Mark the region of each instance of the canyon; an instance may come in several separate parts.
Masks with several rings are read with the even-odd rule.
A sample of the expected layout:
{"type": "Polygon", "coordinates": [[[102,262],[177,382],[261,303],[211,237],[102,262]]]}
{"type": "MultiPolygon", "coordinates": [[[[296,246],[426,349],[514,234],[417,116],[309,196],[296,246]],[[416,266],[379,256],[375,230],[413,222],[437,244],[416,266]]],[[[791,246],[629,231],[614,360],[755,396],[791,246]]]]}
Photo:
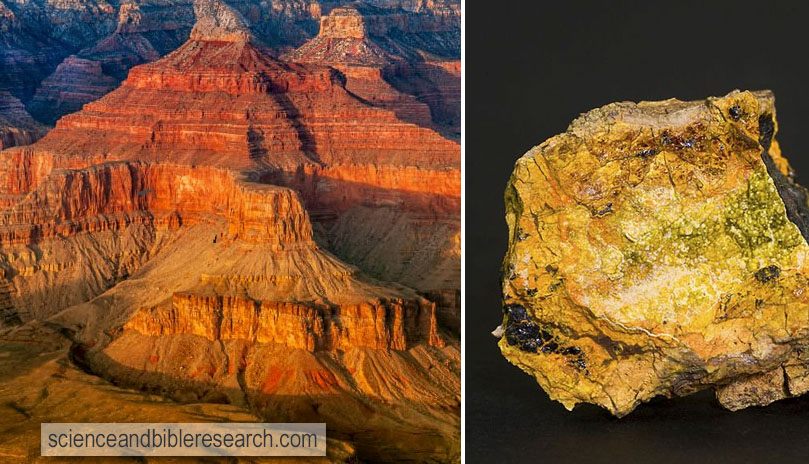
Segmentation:
{"type": "MultiPolygon", "coordinates": [[[[268,4],[252,0],[227,0],[227,4],[243,17],[257,47],[273,56],[297,56],[296,61],[323,58],[323,46],[336,48],[323,63],[333,65],[357,82],[348,87],[370,101],[391,102],[405,114],[409,105],[420,117],[425,118],[424,105],[428,105],[432,124],[456,139],[460,125],[460,2],[456,0],[428,1],[385,0],[348,1],[294,0],[274,0],[268,4]],[[359,23],[372,25],[367,27],[338,20],[347,15],[359,15],[359,23]],[[375,53],[359,53],[352,47],[369,48],[375,53]],[[340,27],[329,26],[336,20],[340,22],[340,27]]],[[[132,67],[157,60],[176,49],[187,40],[196,21],[193,0],[34,1],[2,0],[0,6],[0,91],[7,91],[20,100],[40,123],[51,126],[62,116],[73,112],[117,87],[132,67]]]]}
{"type": "MultiPolygon", "coordinates": [[[[460,456],[460,146],[453,114],[460,114],[459,7],[449,2],[347,2],[279,1],[270,11],[251,1],[134,1],[110,4],[82,4],[82,19],[95,15],[105,21],[42,29],[76,37],[74,46],[52,50],[52,56],[24,55],[25,10],[43,5],[3,2],[2,27],[13,32],[0,57],[13,66],[0,73],[3,145],[0,162],[0,346],[10,347],[4,358],[27,374],[42,372],[50,388],[80,389],[114,404],[117,393],[102,393],[102,385],[139,392],[153,417],[165,418],[172,408],[153,396],[177,401],[177,418],[185,417],[182,405],[228,404],[230,416],[241,414],[268,421],[324,421],[329,425],[329,461],[363,460],[458,461],[460,456]],[[346,38],[384,50],[382,61],[353,53],[317,59],[321,41],[346,38]],[[27,359],[32,351],[49,360],[27,359]]],[[[22,455],[39,451],[29,436],[17,436],[0,447],[22,455]]],[[[29,404],[35,385],[8,394],[6,404],[29,404]]],[[[2,382],[17,385],[20,379],[9,372],[2,382]]]]}

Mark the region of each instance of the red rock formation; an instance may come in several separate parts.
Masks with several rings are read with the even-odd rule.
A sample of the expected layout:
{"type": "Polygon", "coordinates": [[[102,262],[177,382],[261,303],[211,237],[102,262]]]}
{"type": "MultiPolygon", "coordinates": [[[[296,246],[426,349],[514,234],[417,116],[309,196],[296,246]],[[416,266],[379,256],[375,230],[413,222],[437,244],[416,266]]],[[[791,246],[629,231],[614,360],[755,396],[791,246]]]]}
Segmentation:
{"type": "MultiPolygon", "coordinates": [[[[31,112],[36,118],[47,124],[97,98],[112,78],[119,84],[133,66],[154,61],[180,46],[188,37],[195,20],[192,0],[126,0],[119,3],[102,1],[56,2],[57,7],[48,7],[55,2],[36,1],[0,3],[0,29],[4,32],[0,39],[0,89],[8,89],[26,105],[31,105],[33,95],[40,93],[31,112]],[[53,71],[70,56],[98,63],[104,76],[93,70],[89,75],[68,60],[66,70],[53,71]],[[98,83],[85,86],[83,76],[91,76],[98,83]]],[[[361,9],[373,26],[369,31],[382,41],[382,47],[372,46],[382,63],[406,49],[407,62],[421,62],[423,52],[433,56],[456,59],[460,48],[460,6],[456,1],[378,0],[366,2],[380,8],[358,5],[350,1],[274,0],[271,8],[262,7],[256,0],[228,0],[228,4],[241,13],[260,48],[273,54],[291,52],[317,34],[321,15],[350,6],[361,9]]],[[[386,107],[408,121],[423,125],[425,112],[424,104],[433,105],[418,94],[410,95],[409,91],[394,93],[383,85],[378,87],[377,102],[384,98],[379,96],[388,92],[386,107]]],[[[374,95],[368,83],[347,86],[363,98],[374,95]]],[[[362,55],[367,44],[347,54],[362,55]]],[[[333,50],[339,54],[346,48],[338,44],[333,50]]],[[[346,60],[331,60],[336,67],[346,60]]],[[[325,23],[335,22],[325,15],[325,23]]],[[[433,116],[437,124],[446,124],[433,116]]],[[[350,77],[350,70],[340,69],[350,77]]],[[[343,33],[336,29],[335,38],[343,33]]]]}
{"type": "Polygon", "coordinates": [[[383,65],[396,61],[421,61],[426,57],[457,57],[459,53],[460,14],[449,11],[424,9],[417,13],[400,9],[380,8],[364,3],[353,3],[346,6],[339,6],[331,10],[327,16],[321,17],[319,35],[289,55],[290,59],[317,60],[327,63],[335,63],[369,65],[383,65]]]}
{"type": "Polygon", "coordinates": [[[28,114],[20,101],[8,92],[0,90],[0,150],[11,147],[31,144],[41,137],[46,133],[46,128],[38,123],[28,114]]]}
{"type": "MultiPolygon", "coordinates": [[[[7,89],[28,105],[43,81],[50,76],[35,111],[35,116],[50,124],[61,116],[98,97],[96,93],[70,96],[75,105],[60,106],[59,99],[42,100],[50,94],[69,93],[83,82],[78,77],[74,79],[63,71],[52,77],[54,69],[70,55],[99,63],[106,79],[123,80],[132,66],[153,61],[173,50],[187,40],[195,19],[192,0],[126,0],[119,2],[88,0],[73,1],[34,0],[23,2],[0,2],[0,89],[7,89]]],[[[230,2],[247,16],[258,37],[276,51],[286,51],[301,44],[316,33],[321,8],[317,0],[274,0],[272,8],[263,8],[257,0],[235,0],[230,2]]]]}
{"type": "Polygon", "coordinates": [[[323,167],[305,166],[292,171],[281,169],[266,174],[261,179],[267,182],[287,186],[300,192],[313,216],[319,220],[325,220],[350,210],[355,207],[389,208],[420,213],[428,217],[436,218],[457,215],[460,209],[460,172],[456,170],[420,169],[416,167],[403,167],[366,165],[323,167]]]}
{"type": "Polygon", "coordinates": [[[283,63],[263,55],[248,42],[191,41],[162,60],[134,68],[121,88],[59,121],[52,133],[38,147],[49,151],[80,156],[107,154],[117,159],[151,159],[210,164],[235,168],[293,167],[305,164],[353,164],[364,163],[437,167],[458,167],[458,145],[444,139],[433,132],[398,120],[395,114],[366,105],[346,92],[331,69],[283,63]],[[409,140],[404,147],[400,140],[409,140]]]}
{"type": "Polygon", "coordinates": [[[355,347],[345,352],[319,351],[313,352],[272,344],[250,344],[241,340],[211,341],[199,336],[149,337],[130,330],[118,337],[103,354],[88,356],[93,366],[103,366],[104,376],[125,385],[168,396],[187,402],[226,402],[235,406],[246,404],[259,415],[275,421],[324,421],[329,424],[331,437],[340,437],[358,445],[360,459],[385,463],[393,458],[417,462],[454,462],[459,459],[460,419],[460,368],[457,345],[439,349],[423,345],[404,351],[355,347]]]}
{"type": "MultiPolygon", "coordinates": [[[[349,79],[347,91],[341,74],[333,69],[313,64],[302,65],[278,60],[264,54],[252,44],[253,36],[244,26],[244,17],[234,17],[200,22],[187,43],[161,60],[134,68],[122,87],[58,122],[56,128],[33,148],[33,157],[55,156],[54,161],[39,166],[76,168],[79,158],[89,164],[103,160],[141,160],[218,166],[246,171],[251,178],[297,189],[336,252],[381,279],[399,281],[423,290],[457,289],[460,272],[459,252],[460,206],[460,145],[425,127],[403,121],[400,116],[424,120],[427,106],[395,92],[380,79],[366,90],[370,94],[378,93],[385,102],[376,106],[351,94],[363,81],[349,79]],[[387,231],[385,236],[368,235],[370,230],[387,231]],[[382,82],[390,93],[378,91],[382,82]]],[[[13,165],[7,178],[10,183],[38,177],[33,174],[17,176],[13,165]]],[[[381,68],[357,67],[357,71],[380,77],[381,68]]]]}
{"type": "Polygon", "coordinates": [[[346,88],[370,102],[393,111],[402,119],[424,126],[433,126],[454,137],[460,129],[460,61],[457,53],[460,49],[460,13],[448,7],[407,5],[411,11],[375,8],[368,5],[356,4],[334,8],[328,16],[322,17],[318,36],[287,55],[288,59],[304,62],[329,64],[342,72],[347,78],[346,88]]]}
{"type": "Polygon", "coordinates": [[[430,108],[427,104],[419,101],[415,96],[401,92],[387,82],[384,76],[385,70],[381,67],[348,65],[336,63],[331,65],[341,71],[346,78],[346,89],[370,103],[394,112],[399,119],[425,127],[431,127],[433,123],[430,108]]]}
{"type": "Polygon", "coordinates": [[[461,60],[437,60],[412,63],[399,63],[385,71],[386,80],[399,91],[413,96],[419,101],[428,106],[432,119],[437,126],[446,130],[452,135],[457,137],[460,133],[461,113],[461,60]]]}
{"type": "MultiPolygon", "coordinates": [[[[6,191],[10,196],[26,191],[21,184],[41,178],[51,168],[75,168],[105,160],[149,160],[174,163],[205,164],[257,172],[250,177],[298,189],[342,256],[349,256],[381,278],[397,279],[425,290],[440,290],[447,280],[454,281],[460,270],[448,270],[458,253],[460,191],[459,146],[434,132],[400,120],[395,113],[372,106],[345,90],[339,75],[329,68],[283,62],[264,55],[251,42],[253,35],[246,29],[244,17],[233,11],[210,6],[198,9],[202,19],[195,28],[190,41],[160,61],[134,68],[121,88],[60,121],[52,132],[34,147],[30,155],[11,154],[6,191]],[[379,223],[380,215],[372,212],[371,216],[354,208],[405,211],[415,214],[406,224],[399,221],[379,223]],[[374,223],[377,230],[389,230],[387,249],[375,241],[366,241],[362,223],[357,214],[374,223]],[[426,250],[417,243],[426,239],[437,245],[426,249],[440,259],[415,257],[426,250]],[[38,168],[18,173],[29,158],[38,168]],[[392,260],[405,265],[367,265],[392,260]],[[426,283],[442,281],[440,288],[426,283]]],[[[368,29],[404,28],[413,21],[410,15],[377,14],[368,29]]],[[[345,9],[350,22],[356,20],[355,9],[345,9]]],[[[327,34],[341,34],[341,28],[327,28],[327,34]]]]}

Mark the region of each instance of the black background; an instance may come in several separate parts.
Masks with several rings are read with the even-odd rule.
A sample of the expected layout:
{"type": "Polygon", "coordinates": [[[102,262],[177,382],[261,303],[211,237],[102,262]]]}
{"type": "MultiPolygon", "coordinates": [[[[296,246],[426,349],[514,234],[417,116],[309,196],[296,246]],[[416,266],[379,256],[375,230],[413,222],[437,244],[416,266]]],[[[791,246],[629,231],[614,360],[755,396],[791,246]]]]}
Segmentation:
{"type": "Polygon", "coordinates": [[[798,173],[798,181],[809,182],[809,50],[809,6],[804,2],[673,2],[662,5],[652,2],[636,4],[522,1],[466,2],[465,49],[466,306],[465,311],[466,458],[468,462],[531,462],[535,463],[600,462],[710,462],[809,462],[809,396],[733,413],[721,409],[708,391],[686,398],[656,400],[618,421],[596,406],[580,405],[572,413],[550,400],[533,379],[501,357],[494,338],[489,333],[501,322],[499,269],[507,241],[502,194],[515,160],[533,146],[562,131],[579,113],[615,101],[659,100],[674,97],[687,100],[723,95],[734,89],[771,89],[775,91],[781,148],[798,173]]]}

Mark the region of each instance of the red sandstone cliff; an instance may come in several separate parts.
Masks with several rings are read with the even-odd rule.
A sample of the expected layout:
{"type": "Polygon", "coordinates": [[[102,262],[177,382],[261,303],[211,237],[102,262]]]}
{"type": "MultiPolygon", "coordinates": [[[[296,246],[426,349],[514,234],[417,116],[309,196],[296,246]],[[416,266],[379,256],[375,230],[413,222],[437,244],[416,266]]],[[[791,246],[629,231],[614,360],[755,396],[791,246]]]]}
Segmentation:
{"type": "Polygon", "coordinates": [[[0,244],[32,244],[51,237],[68,237],[74,234],[118,229],[135,221],[160,222],[174,227],[206,220],[212,215],[221,216],[227,224],[221,239],[236,238],[241,240],[268,243],[282,247],[286,244],[311,240],[311,229],[306,212],[293,191],[273,186],[237,182],[232,172],[211,168],[192,168],[168,165],[152,165],[144,163],[103,163],[79,170],[53,170],[40,182],[32,182],[19,192],[31,189],[19,201],[0,213],[0,244]]]}
{"type": "Polygon", "coordinates": [[[329,64],[342,72],[347,78],[346,87],[355,94],[377,105],[394,111],[400,118],[421,125],[434,127],[455,138],[460,128],[460,14],[448,5],[406,5],[410,10],[381,8],[359,3],[335,8],[328,15],[322,17],[318,36],[285,57],[294,61],[329,64]]]}
{"type": "Polygon", "coordinates": [[[404,350],[420,341],[443,348],[444,342],[439,332],[435,316],[435,305],[426,302],[400,299],[338,306],[267,301],[261,301],[235,296],[196,295],[183,293],[174,293],[170,305],[143,309],[135,314],[124,327],[145,335],[160,336],[184,334],[197,335],[211,341],[228,340],[240,340],[259,343],[273,343],[313,352],[319,350],[349,350],[353,347],[404,350]]]}
{"type": "Polygon", "coordinates": [[[226,169],[143,162],[95,162],[87,167],[48,169],[43,160],[55,158],[18,148],[1,154],[13,157],[18,181],[7,187],[0,222],[2,276],[0,322],[14,324],[46,319],[59,326],[81,328],[74,358],[92,371],[121,384],[186,400],[231,401],[273,420],[327,420],[336,434],[363,445],[365,457],[381,459],[393,452],[419,460],[451,455],[457,446],[459,371],[459,346],[438,327],[436,305],[403,288],[384,285],[368,279],[326,253],[313,242],[307,215],[293,190],[245,182],[226,169]],[[374,437],[357,430],[357,424],[373,422],[374,437]]]}
{"type": "Polygon", "coordinates": [[[67,155],[82,156],[108,154],[116,159],[149,159],[208,164],[241,169],[292,168],[302,165],[384,164],[439,169],[458,168],[458,145],[429,130],[399,120],[393,113],[367,105],[346,92],[334,71],[328,68],[282,62],[262,54],[248,41],[192,40],[160,61],[134,68],[122,87],[74,114],[62,118],[37,148],[67,155]]]}
{"type": "MultiPolygon", "coordinates": [[[[0,89],[8,90],[28,107],[35,118],[47,124],[97,98],[124,79],[133,66],[154,61],[180,46],[188,37],[195,20],[192,0],[126,0],[119,3],[88,0],[69,2],[34,1],[0,3],[0,30],[4,31],[0,45],[0,89]]],[[[383,47],[375,52],[386,63],[392,55],[405,55],[409,63],[458,60],[460,48],[460,5],[453,1],[423,1],[373,0],[365,5],[350,1],[274,0],[271,8],[264,8],[254,0],[228,0],[228,4],[243,16],[260,49],[275,54],[290,52],[318,35],[319,21],[334,22],[328,15],[347,6],[362,13],[374,26],[369,30],[383,47]]],[[[404,120],[424,124],[425,104],[429,105],[433,120],[443,128],[458,132],[442,114],[453,89],[434,80],[428,86],[418,82],[416,92],[395,82],[396,92],[380,84],[375,100],[391,100],[386,107],[397,112],[404,120]],[[442,95],[442,103],[431,102],[437,91],[442,95]]],[[[349,83],[348,88],[364,98],[374,96],[360,71],[356,84],[349,83]]],[[[337,56],[346,53],[346,47],[338,45],[333,49],[337,56]]],[[[347,60],[319,60],[337,66],[347,60]]],[[[360,56],[364,45],[346,54],[360,56]]],[[[346,33],[334,28],[335,38],[346,33]]],[[[460,84],[459,76],[455,76],[456,86],[460,84]]],[[[348,76],[350,69],[341,69],[348,76]]]]}
{"type": "MultiPolygon", "coordinates": [[[[150,161],[217,166],[240,170],[252,180],[281,184],[296,189],[321,226],[326,243],[340,255],[380,278],[398,281],[429,292],[458,289],[460,242],[460,197],[459,146],[429,129],[402,121],[394,112],[370,105],[346,90],[339,74],[331,68],[280,61],[262,53],[253,44],[254,37],[241,14],[216,2],[198,2],[196,9],[200,19],[187,43],[161,60],[134,68],[121,88],[65,118],[44,139],[30,148],[8,152],[0,160],[5,166],[2,203],[18,208],[6,214],[20,214],[21,209],[47,211],[39,192],[31,193],[52,170],[82,168],[109,161],[150,161]],[[15,206],[21,195],[30,196],[15,206]]],[[[113,218],[51,222],[31,216],[28,223],[6,233],[7,239],[18,243],[78,230],[107,230],[113,218]]],[[[406,14],[390,25],[388,15],[379,15],[369,28],[403,28],[412,19],[406,14]]],[[[326,27],[326,34],[344,34],[345,26],[326,27]]],[[[350,22],[356,20],[355,10],[346,9],[350,22]]],[[[151,197],[130,199],[139,205],[151,197]]]]}

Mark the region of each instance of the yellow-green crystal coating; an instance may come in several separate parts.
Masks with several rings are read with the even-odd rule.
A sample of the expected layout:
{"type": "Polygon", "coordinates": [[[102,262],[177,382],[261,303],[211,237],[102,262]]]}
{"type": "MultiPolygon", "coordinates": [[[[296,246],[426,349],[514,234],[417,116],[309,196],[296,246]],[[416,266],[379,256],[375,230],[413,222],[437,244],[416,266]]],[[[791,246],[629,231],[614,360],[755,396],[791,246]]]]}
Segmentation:
{"type": "Polygon", "coordinates": [[[682,395],[713,386],[721,402],[731,410],[809,391],[802,354],[809,346],[809,293],[805,292],[808,246],[797,225],[790,221],[780,193],[763,158],[783,177],[791,172],[773,136],[776,130],[774,100],[770,92],[736,92],[699,102],[668,101],[612,104],[583,115],[565,132],[532,149],[517,162],[505,195],[510,241],[503,267],[504,318],[499,345],[507,359],[535,377],[552,398],[571,408],[578,402],[596,403],[621,416],[656,395],[682,395]]]}

